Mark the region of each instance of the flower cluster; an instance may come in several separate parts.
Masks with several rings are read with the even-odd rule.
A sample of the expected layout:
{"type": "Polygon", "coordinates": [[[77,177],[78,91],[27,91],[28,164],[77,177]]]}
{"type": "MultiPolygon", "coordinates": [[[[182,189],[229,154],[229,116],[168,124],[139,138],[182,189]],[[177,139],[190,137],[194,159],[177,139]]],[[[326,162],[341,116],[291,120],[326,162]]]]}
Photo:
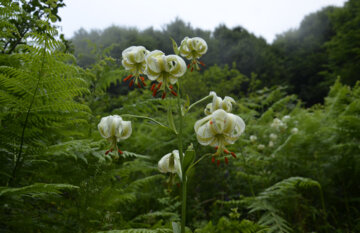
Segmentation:
{"type": "MultiPolygon", "coordinates": [[[[197,138],[200,144],[204,145],[208,145],[212,146],[216,148],[216,152],[212,158],[212,162],[215,162],[215,156],[219,156],[223,154],[230,154],[236,158],[235,152],[229,152],[225,147],[230,144],[234,144],[235,142],[245,130],[245,125],[244,121],[240,117],[227,111],[232,110],[231,103],[236,102],[230,97],[226,98],[225,97],[223,101],[220,97],[217,97],[215,92],[209,92],[213,97],[213,102],[210,107],[208,104],[207,109],[209,109],[204,112],[209,115],[202,119],[197,121],[194,126],[197,138]]],[[[225,162],[228,163],[227,157],[225,155],[225,162]]],[[[219,165],[221,161],[217,160],[217,164],[219,165]]]]}
{"type": "MultiPolygon", "coordinates": [[[[165,55],[161,50],[148,51],[144,46],[132,46],[122,51],[122,64],[126,70],[130,71],[130,75],[123,79],[124,82],[131,80],[128,87],[132,87],[134,84],[140,88],[146,85],[144,76],[140,75],[147,75],[148,79],[152,81],[157,81],[152,84],[151,88],[154,98],[161,91],[163,100],[168,92],[169,92],[176,96],[178,95],[173,89],[173,85],[177,82],[179,78],[185,74],[187,65],[184,60],[178,55],[165,55]]],[[[203,64],[203,63],[196,60],[207,52],[207,44],[203,39],[196,37],[191,39],[186,37],[182,42],[178,49],[181,56],[191,59],[191,62],[188,67],[195,64],[198,68],[198,63],[203,64]]]]}
{"type": "Polygon", "coordinates": [[[111,116],[103,117],[98,125],[98,129],[102,137],[108,140],[111,144],[111,146],[109,150],[105,152],[106,156],[109,152],[111,152],[115,149],[117,150],[119,154],[122,154],[122,151],[118,149],[117,144],[120,140],[124,140],[128,138],[129,138],[132,132],[131,122],[129,121],[123,121],[123,120],[120,116],[116,115],[109,115],[111,116]]]}

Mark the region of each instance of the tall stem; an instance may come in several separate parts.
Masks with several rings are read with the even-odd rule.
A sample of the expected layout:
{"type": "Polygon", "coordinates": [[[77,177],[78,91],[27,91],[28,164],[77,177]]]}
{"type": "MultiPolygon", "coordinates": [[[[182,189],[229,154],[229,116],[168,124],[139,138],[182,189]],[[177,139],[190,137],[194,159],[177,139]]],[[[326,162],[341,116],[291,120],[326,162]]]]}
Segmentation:
{"type": "Polygon", "coordinates": [[[38,75],[39,73],[37,80],[30,104],[27,111],[26,116],[22,130],[22,134],[21,135],[19,151],[17,157],[16,156],[14,167],[12,171],[12,176],[11,176],[9,181],[10,185],[15,185],[17,173],[21,166],[23,154],[23,148],[25,136],[26,129],[28,124],[29,117],[32,109],[33,104],[34,104],[40,82],[43,75],[43,72],[46,54],[47,42],[47,38],[45,41],[45,48],[43,48],[43,52],[41,61],[41,65],[38,75]]]}
{"type": "Polygon", "coordinates": [[[182,198],[181,219],[181,233],[185,233],[186,213],[186,204],[187,180],[183,164],[183,159],[184,161],[183,154],[182,134],[183,122],[183,115],[181,107],[180,94],[180,85],[178,81],[178,91],[177,100],[179,117],[179,121],[178,140],[178,147],[180,160],[182,172],[182,186],[181,184],[182,190],[181,194],[182,198]]]}

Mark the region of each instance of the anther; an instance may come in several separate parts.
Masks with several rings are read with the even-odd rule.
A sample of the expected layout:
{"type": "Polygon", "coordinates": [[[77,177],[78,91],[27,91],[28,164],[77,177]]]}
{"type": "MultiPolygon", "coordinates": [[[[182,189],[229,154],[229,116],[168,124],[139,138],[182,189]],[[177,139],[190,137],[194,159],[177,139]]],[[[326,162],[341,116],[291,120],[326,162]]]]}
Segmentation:
{"type": "Polygon", "coordinates": [[[190,64],[191,64],[190,62],[187,66],[188,70],[190,68],[190,64]]]}
{"type": "Polygon", "coordinates": [[[215,163],[215,157],[213,155],[211,162],[214,163],[215,163]]]}
{"type": "Polygon", "coordinates": [[[193,72],[193,66],[191,69],[191,72],[193,72]]]}
{"type": "Polygon", "coordinates": [[[168,88],[173,89],[173,86],[171,85],[168,86],[170,87],[168,88]]]}
{"type": "Polygon", "coordinates": [[[166,95],[166,92],[163,92],[162,97],[162,99],[164,99],[166,95]]]}
{"type": "Polygon", "coordinates": [[[217,165],[219,168],[220,162],[220,160],[217,160],[217,165]]]}
{"type": "Polygon", "coordinates": [[[140,89],[141,87],[141,85],[139,81],[137,84],[140,89]]]}
{"type": "Polygon", "coordinates": [[[237,158],[236,154],[233,152],[231,152],[231,155],[235,158],[237,158]]]}
{"type": "Polygon", "coordinates": [[[122,80],[124,81],[122,82],[125,82],[129,80],[133,75],[131,74],[122,80]]]}
{"type": "Polygon", "coordinates": [[[105,155],[108,155],[110,151],[111,150],[109,150],[105,152],[105,155]]]}
{"type": "Polygon", "coordinates": [[[175,96],[177,96],[177,93],[176,92],[172,90],[171,93],[175,96]]]}
{"type": "Polygon", "coordinates": [[[231,153],[226,149],[224,149],[224,152],[227,154],[231,153]]]}
{"type": "Polygon", "coordinates": [[[157,89],[155,88],[153,91],[153,97],[155,97],[157,93],[157,89]]]}
{"type": "Polygon", "coordinates": [[[228,159],[229,158],[225,157],[225,163],[228,164],[228,159]]]}
{"type": "Polygon", "coordinates": [[[118,152],[120,155],[124,153],[119,149],[118,148],[118,152]]]}
{"type": "Polygon", "coordinates": [[[160,88],[162,84],[162,82],[160,82],[157,87],[157,89],[161,89],[160,88]]]}
{"type": "Polygon", "coordinates": [[[210,125],[214,123],[212,121],[208,122],[210,123],[210,125]]]}
{"type": "Polygon", "coordinates": [[[201,61],[199,61],[200,64],[204,67],[205,67],[205,64],[201,61]]]}
{"type": "Polygon", "coordinates": [[[150,90],[153,91],[156,85],[155,83],[153,84],[152,85],[150,90]]]}
{"type": "Polygon", "coordinates": [[[132,87],[134,83],[134,80],[131,80],[130,84],[129,82],[129,87],[132,87]]]}

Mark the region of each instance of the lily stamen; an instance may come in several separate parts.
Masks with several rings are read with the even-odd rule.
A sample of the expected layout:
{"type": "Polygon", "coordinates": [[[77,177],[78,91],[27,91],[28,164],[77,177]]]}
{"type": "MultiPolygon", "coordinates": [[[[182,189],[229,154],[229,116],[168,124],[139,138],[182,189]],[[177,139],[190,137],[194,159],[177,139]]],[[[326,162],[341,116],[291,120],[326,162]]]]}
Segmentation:
{"type": "Polygon", "coordinates": [[[131,74],[129,75],[125,78],[123,80],[123,82],[129,81],[128,80],[132,77],[134,76],[131,74]]]}

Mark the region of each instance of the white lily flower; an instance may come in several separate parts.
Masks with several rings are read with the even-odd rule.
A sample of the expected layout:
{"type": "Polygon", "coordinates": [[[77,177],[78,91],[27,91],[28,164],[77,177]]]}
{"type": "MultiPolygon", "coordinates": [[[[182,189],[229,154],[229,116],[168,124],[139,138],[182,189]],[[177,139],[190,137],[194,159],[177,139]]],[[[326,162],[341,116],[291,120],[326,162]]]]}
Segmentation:
{"type": "Polygon", "coordinates": [[[140,81],[145,87],[144,77],[139,76],[142,74],[145,74],[146,68],[146,63],[145,58],[146,56],[149,52],[145,47],[141,46],[131,46],[123,51],[122,54],[122,64],[125,68],[125,69],[130,71],[131,73],[130,75],[126,77],[123,81],[127,81],[133,77],[135,78],[130,82],[129,86],[131,87],[134,83],[140,88],[141,88],[141,86],[140,81]]]}
{"type": "MultiPolygon", "coordinates": [[[[132,132],[131,121],[123,121],[121,117],[117,115],[109,115],[111,116],[103,117],[98,125],[98,128],[101,136],[111,142],[111,148],[110,150],[106,152],[106,154],[113,150],[115,146],[117,150],[117,142],[129,138],[132,132]]],[[[119,151],[120,155],[123,152],[119,151]]]]}
{"type": "Polygon", "coordinates": [[[199,37],[190,38],[186,37],[182,40],[180,47],[179,48],[180,55],[187,58],[188,60],[192,60],[200,58],[200,57],[206,53],[208,48],[207,44],[205,40],[199,37]]]}
{"type": "MultiPolygon", "coordinates": [[[[245,130],[245,124],[241,117],[228,113],[222,109],[218,109],[211,114],[202,119],[197,121],[194,126],[197,138],[200,144],[204,145],[208,145],[219,148],[218,149],[216,154],[222,153],[223,150],[226,153],[231,153],[226,150],[225,146],[230,144],[234,144],[235,142],[245,130]]],[[[236,157],[234,153],[231,154],[236,157]]]]}
{"type": "MultiPolygon", "coordinates": [[[[155,88],[154,84],[151,89],[153,92],[154,97],[158,90],[162,89],[165,94],[167,89],[176,96],[176,93],[172,89],[172,85],[176,83],[179,77],[183,76],[186,71],[186,65],[184,60],[180,57],[176,55],[171,55],[165,56],[165,54],[158,50],[150,52],[145,58],[147,65],[146,73],[149,79],[153,81],[158,81],[159,85],[155,88]]],[[[165,97],[163,94],[163,98],[165,97]]]]}
{"type": "Polygon", "coordinates": [[[173,150],[172,152],[165,155],[159,160],[158,164],[158,168],[160,172],[165,173],[169,172],[172,173],[177,173],[181,180],[182,175],[181,166],[179,155],[179,151],[177,150],[173,150]]]}
{"type": "Polygon", "coordinates": [[[205,109],[204,112],[206,115],[209,115],[215,111],[219,109],[222,109],[227,112],[231,112],[232,110],[232,104],[236,102],[235,101],[232,97],[226,96],[225,97],[223,101],[222,98],[217,96],[215,92],[211,91],[209,95],[214,97],[212,103],[208,104],[205,109]]]}

